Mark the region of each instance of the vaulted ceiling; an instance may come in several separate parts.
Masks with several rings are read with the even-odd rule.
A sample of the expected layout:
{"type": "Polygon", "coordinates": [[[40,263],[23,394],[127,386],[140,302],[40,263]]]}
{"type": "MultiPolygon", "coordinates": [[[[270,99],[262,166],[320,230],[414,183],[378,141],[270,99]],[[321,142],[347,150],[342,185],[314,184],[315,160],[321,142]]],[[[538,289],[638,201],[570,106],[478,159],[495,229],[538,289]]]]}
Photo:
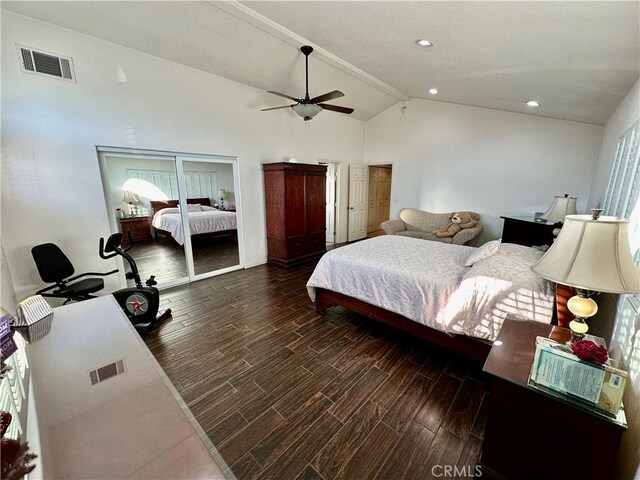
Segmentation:
{"type": "MultiPolygon", "coordinates": [[[[331,102],[356,108],[353,116],[365,121],[400,100],[421,98],[598,124],[604,124],[640,75],[640,1],[535,2],[330,1],[164,2],[95,1],[87,2],[2,2],[2,8],[250,85],[261,90],[275,90],[298,97],[304,94],[304,57],[296,50],[305,43],[317,49],[310,58],[310,96],[339,88],[346,97],[331,102]],[[434,43],[429,49],[417,46],[414,41],[424,38],[434,43]],[[532,109],[524,103],[536,99],[541,105],[532,109]],[[437,96],[427,93],[432,88],[439,90],[437,96]]],[[[285,104],[277,97],[260,108],[285,104]]]]}

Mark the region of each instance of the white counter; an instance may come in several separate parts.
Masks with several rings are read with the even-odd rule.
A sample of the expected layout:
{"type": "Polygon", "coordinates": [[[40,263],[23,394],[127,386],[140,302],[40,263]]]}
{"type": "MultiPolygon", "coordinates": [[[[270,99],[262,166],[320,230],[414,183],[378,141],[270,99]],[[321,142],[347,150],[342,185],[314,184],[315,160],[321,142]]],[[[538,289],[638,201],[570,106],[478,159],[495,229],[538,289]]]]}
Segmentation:
{"type": "Polygon", "coordinates": [[[227,467],[113,297],[109,295],[90,300],[55,308],[51,331],[46,337],[27,347],[42,451],[43,472],[34,471],[29,477],[65,479],[213,479],[234,478],[227,467]],[[89,371],[122,359],[126,371],[92,386],[89,371]]]}

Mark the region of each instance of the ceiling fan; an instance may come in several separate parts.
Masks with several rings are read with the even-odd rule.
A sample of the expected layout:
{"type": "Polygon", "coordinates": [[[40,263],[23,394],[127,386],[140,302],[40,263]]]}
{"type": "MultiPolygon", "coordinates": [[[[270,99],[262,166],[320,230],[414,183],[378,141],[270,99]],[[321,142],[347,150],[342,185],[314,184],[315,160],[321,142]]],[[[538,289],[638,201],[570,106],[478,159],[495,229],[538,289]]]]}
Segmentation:
{"type": "Polygon", "coordinates": [[[323,103],[324,102],[345,96],[342,92],[335,90],[313,98],[309,98],[308,87],[308,57],[313,51],[312,46],[303,46],[299,49],[305,56],[306,88],[305,98],[300,99],[281,93],[273,91],[267,91],[269,93],[295,101],[298,103],[282,106],[263,109],[260,111],[266,111],[285,108],[290,108],[306,121],[310,120],[322,110],[327,110],[342,113],[351,114],[355,109],[323,103]]]}

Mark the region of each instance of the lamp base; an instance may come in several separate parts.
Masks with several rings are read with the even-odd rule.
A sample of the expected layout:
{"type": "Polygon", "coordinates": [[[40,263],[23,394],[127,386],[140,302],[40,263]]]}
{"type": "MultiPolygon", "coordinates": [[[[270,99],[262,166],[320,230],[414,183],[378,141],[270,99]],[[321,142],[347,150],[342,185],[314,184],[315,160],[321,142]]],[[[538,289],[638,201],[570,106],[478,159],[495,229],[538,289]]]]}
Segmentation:
{"type": "Polygon", "coordinates": [[[570,322],[569,327],[571,331],[572,337],[569,343],[583,339],[589,328],[585,320],[597,313],[598,307],[596,303],[589,297],[594,293],[584,290],[577,290],[578,294],[570,298],[567,304],[567,308],[574,314],[575,318],[570,322]]]}
{"type": "Polygon", "coordinates": [[[584,339],[585,335],[588,330],[588,326],[583,318],[576,317],[570,322],[569,327],[571,331],[571,339],[567,342],[568,344],[584,339]]]}

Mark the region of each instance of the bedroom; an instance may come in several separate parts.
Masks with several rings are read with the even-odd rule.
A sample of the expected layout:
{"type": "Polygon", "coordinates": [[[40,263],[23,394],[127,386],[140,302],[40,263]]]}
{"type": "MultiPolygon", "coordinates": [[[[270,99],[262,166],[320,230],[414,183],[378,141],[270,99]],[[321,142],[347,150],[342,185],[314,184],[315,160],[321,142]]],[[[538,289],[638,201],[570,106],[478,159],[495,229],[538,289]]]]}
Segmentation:
{"type": "MultiPolygon", "coordinates": [[[[52,239],[63,247],[79,271],[104,270],[105,264],[97,255],[97,239],[111,232],[96,156],[97,145],[238,157],[243,205],[245,269],[265,263],[266,254],[261,164],[293,157],[314,164],[319,158],[340,162],[340,172],[346,179],[348,163],[388,164],[393,159],[395,189],[392,194],[392,214],[409,205],[439,212],[462,208],[482,212],[486,228],[483,240],[498,237],[501,230],[500,215],[514,215],[546,210],[553,196],[565,192],[577,196],[581,213],[603,197],[617,140],[637,117],[637,64],[618,57],[618,48],[600,39],[612,49],[601,71],[617,71],[622,63],[624,81],[612,83],[607,95],[612,106],[603,119],[591,122],[562,120],[533,115],[524,108],[518,113],[420,98],[400,98],[361,82],[362,94],[378,102],[380,114],[375,117],[367,102],[361,102],[366,120],[328,113],[320,115],[307,125],[294,114],[282,112],[260,113],[259,109],[279,105],[265,90],[273,88],[292,93],[301,89],[303,67],[296,49],[300,43],[251,30],[251,45],[263,46],[251,53],[234,33],[246,23],[233,16],[221,27],[219,17],[229,14],[213,5],[203,5],[185,19],[185,24],[201,25],[206,19],[219,26],[216,43],[231,56],[262,66],[266,77],[264,89],[223,78],[231,67],[222,61],[220,76],[180,64],[180,58],[164,58],[101,37],[104,33],[82,34],[44,5],[21,16],[19,6],[9,5],[2,10],[2,141],[3,145],[2,242],[18,299],[31,294],[41,284],[29,255],[30,246],[52,239]],[[72,56],[79,81],[74,84],[21,74],[15,50],[16,43],[72,56]],[[265,50],[289,63],[287,67],[272,68],[265,50]],[[623,107],[631,111],[608,118],[628,93],[623,107]],[[284,76],[284,86],[274,82],[284,76]]],[[[325,91],[343,87],[345,75],[317,58],[310,66],[317,83],[311,88],[325,91]]],[[[157,35],[158,28],[148,18],[161,22],[164,16],[135,9],[127,13],[143,33],[171,52],[157,35]]],[[[93,18],[110,18],[104,25],[119,26],[124,15],[113,18],[106,11],[93,18]]],[[[566,18],[546,24],[555,32],[565,29],[566,18]]],[[[603,26],[602,35],[634,46],[603,26]]],[[[361,93],[345,90],[345,105],[361,93]]],[[[346,217],[340,224],[341,242],[346,240],[346,217]]],[[[193,52],[200,52],[201,42],[187,43],[193,52]]],[[[236,74],[251,79],[247,70],[239,67],[236,74]]],[[[111,279],[106,288],[117,289],[121,283],[111,279]]],[[[342,182],[341,198],[347,198],[347,184],[342,182]]],[[[589,76],[574,72],[579,83],[589,76]]],[[[408,41],[411,47],[418,35],[412,33],[408,41]]],[[[221,63],[216,56],[209,63],[221,63]]]]}

